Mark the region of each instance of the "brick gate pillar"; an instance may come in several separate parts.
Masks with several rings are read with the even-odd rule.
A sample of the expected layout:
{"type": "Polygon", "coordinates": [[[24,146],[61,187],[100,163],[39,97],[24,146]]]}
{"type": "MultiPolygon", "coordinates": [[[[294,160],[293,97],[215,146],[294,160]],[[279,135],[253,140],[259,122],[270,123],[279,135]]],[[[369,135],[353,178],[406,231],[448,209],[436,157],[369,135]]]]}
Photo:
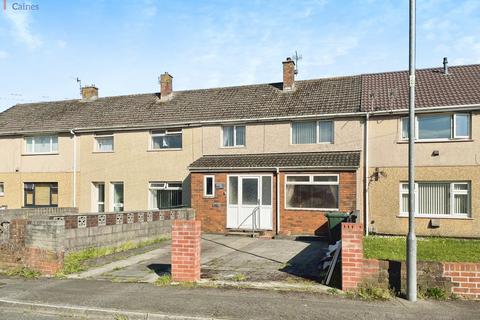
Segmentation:
{"type": "Polygon", "coordinates": [[[182,282],[192,282],[200,280],[200,262],[201,240],[201,222],[196,220],[174,220],[172,226],[172,237],[171,260],[172,280],[182,282]]]}

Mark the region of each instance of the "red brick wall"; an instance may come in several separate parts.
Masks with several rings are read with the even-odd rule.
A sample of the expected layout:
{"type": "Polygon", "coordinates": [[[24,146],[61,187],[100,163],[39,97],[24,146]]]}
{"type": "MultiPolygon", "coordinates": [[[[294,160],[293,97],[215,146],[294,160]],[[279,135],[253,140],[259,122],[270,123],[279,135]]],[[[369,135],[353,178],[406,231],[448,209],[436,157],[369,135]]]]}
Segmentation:
{"type": "Polygon", "coordinates": [[[443,263],[443,276],[449,278],[452,283],[452,293],[461,296],[468,298],[480,300],[480,263],[443,263]]]}
{"type": "MultiPolygon", "coordinates": [[[[192,208],[196,211],[196,219],[202,221],[202,230],[206,232],[215,233],[224,233],[226,230],[226,216],[227,208],[226,204],[227,180],[227,173],[191,173],[192,208]],[[203,196],[203,180],[205,175],[215,175],[215,183],[224,183],[226,189],[215,189],[215,197],[209,198],[203,196]]],[[[325,212],[312,210],[285,210],[285,198],[284,185],[285,173],[280,173],[280,234],[287,235],[321,235],[325,236],[328,234],[327,223],[325,212]]],[[[356,172],[340,172],[339,200],[340,212],[349,212],[356,209],[356,172]]],[[[275,175],[273,175],[272,183],[273,185],[273,196],[272,203],[273,233],[276,229],[276,190],[277,184],[275,175]]]]}
{"type": "Polygon", "coordinates": [[[363,224],[347,223],[342,223],[341,228],[342,250],[341,252],[342,256],[342,290],[346,291],[356,289],[362,281],[363,277],[364,258],[363,251],[363,224]]]}
{"type": "Polygon", "coordinates": [[[180,281],[191,282],[200,280],[200,265],[201,243],[201,222],[197,220],[174,220],[172,227],[172,244],[171,255],[172,277],[172,281],[180,281]]]}
{"type": "MultiPolygon", "coordinates": [[[[328,229],[327,220],[325,216],[325,212],[313,210],[289,210],[285,209],[285,174],[295,174],[291,172],[288,173],[280,173],[280,234],[289,235],[309,235],[328,236],[328,229]]],[[[326,174],[330,173],[339,174],[339,212],[350,212],[356,209],[356,172],[321,172],[326,174]]],[[[295,172],[301,174],[305,172],[295,172]]]]}

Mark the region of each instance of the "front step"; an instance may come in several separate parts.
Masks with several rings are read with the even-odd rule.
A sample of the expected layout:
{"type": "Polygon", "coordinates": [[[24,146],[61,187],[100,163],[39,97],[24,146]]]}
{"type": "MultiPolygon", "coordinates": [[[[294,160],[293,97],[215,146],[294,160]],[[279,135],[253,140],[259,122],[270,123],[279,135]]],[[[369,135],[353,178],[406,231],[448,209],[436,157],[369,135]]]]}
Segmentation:
{"type": "Polygon", "coordinates": [[[256,238],[263,236],[265,232],[261,230],[253,232],[251,230],[233,229],[227,229],[226,233],[224,234],[227,236],[242,236],[256,238]]]}

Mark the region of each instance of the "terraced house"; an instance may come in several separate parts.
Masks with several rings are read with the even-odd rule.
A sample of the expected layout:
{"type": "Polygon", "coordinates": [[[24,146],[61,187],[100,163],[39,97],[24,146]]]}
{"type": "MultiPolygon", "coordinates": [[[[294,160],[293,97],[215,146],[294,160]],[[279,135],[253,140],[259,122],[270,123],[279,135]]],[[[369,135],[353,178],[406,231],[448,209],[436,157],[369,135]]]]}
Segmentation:
{"type": "MultiPolygon", "coordinates": [[[[192,206],[205,231],[214,232],[256,228],[272,235],[323,235],[327,232],[325,213],[358,211],[371,232],[390,234],[406,233],[407,129],[406,125],[408,72],[398,72],[296,81],[294,61],[287,59],[283,64],[283,82],[278,83],[197,90],[173,91],[173,78],[167,73],[161,75],[160,93],[100,98],[96,87],[83,87],[81,100],[74,100],[17,105],[0,114],[0,205],[9,208],[38,207],[78,207],[80,212],[125,211],[192,206]]],[[[420,70],[417,77],[417,197],[420,234],[471,237],[479,237],[480,191],[480,137],[477,131],[480,121],[480,65],[445,67],[420,70]]]]}

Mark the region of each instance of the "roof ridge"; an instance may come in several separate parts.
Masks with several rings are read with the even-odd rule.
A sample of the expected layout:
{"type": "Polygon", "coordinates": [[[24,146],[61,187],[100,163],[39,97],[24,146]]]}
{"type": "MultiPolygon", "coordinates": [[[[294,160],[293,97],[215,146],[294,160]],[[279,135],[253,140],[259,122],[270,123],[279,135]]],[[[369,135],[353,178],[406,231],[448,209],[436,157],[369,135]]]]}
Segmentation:
{"type": "Polygon", "coordinates": [[[250,153],[228,154],[211,154],[201,156],[203,157],[229,157],[248,156],[252,156],[273,155],[281,155],[285,154],[288,155],[309,154],[316,154],[323,153],[321,154],[334,153],[354,153],[361,152],[361,150],[342,150],[340,151],[309,151],[301,152],[303,151],[295,152],[276,152],[254,153],[250,153]]]}
{"type": "MultiPolygon", "coordinates": [[[[385,74],[400,73],[404,73],[409,71],[405,69],[403,70],[398,70],[379,72],[367,73],[361,74],[362,78],[363,76],[380,75],[385,74]]],[[[448,66],[449,70],[454,69],[465,67],[480,67],[480,64],[463,64],[465,65],[460,65],[448,66]]],[[[443,65],[438,67],[418,68],[417,67],[416,72],[435,70],[443,70],[443,65]]]]}

